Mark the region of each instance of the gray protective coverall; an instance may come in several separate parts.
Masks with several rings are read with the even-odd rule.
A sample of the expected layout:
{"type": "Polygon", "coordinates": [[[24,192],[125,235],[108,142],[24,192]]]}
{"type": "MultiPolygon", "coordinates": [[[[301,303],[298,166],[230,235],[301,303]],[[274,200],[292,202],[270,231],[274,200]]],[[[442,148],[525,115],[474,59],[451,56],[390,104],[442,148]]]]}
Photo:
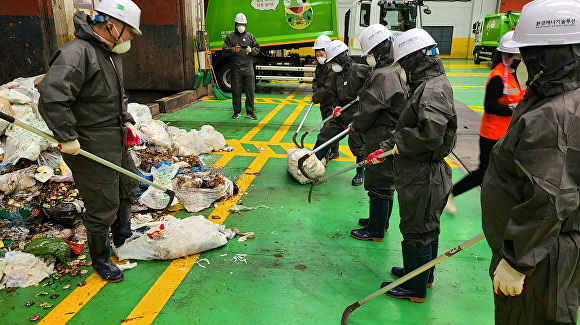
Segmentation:
{"type": "Polygon", "coordinates": [[[456,142],[457,118],[454,106],[452,87],[445,75],[443,64],[439,58],[427,56],[419,52],[409,55],[409,62],[418,62],[415,69],[410,72],[410,88],[411,94],[399,119],[393,137],[381,143],[381,149],[387,151],[397,145],[399,153],[395,158],[395,188],[397,192],[401,219],[400,228],[405,244],[411,247],[426,247],[436,240],[440,231],[440,216],[452,187],[451,168],[444,160],[454,147],[456,142]]]}
{"type": "MultiPolygon", "coordinates": [[[[127,132],[124,122],[136,123],[127,111],[127,97],[123,89],[122,65],[120,55],[114,53],[101,41],[88,24],[88,16],[80,10],[74,14],[75,35],[76,39],[62,46],[52,57],[50,63],[51,67],[38,87],[40,93],[39,112],[58,141],[65,142],[78,139],[81,148],[128,170],[136,173],[136,168],[124,144],[127,132]]],[[[63,154],[63,159],[72,171],[76,186],[79,190],[85,203],[86,213],[82,222],[90,233],[108,233],[110,225],[114,236],[120,243],[125,241],[119,236],[128,238],[132,234],[128,223],[121,225],[115,224],[118,209],[127,212],[136,195],[138,183],[135,179],[129,177],[99,163],[79,155],[63,154]]]]}
{"type": "Polygon", "coordinates": [[[489,165],[483,180],[481,196],[483,230],[493,254],[489,272],[491,277],[502,257],[516,270],[526,275],[522,295],[516,296],[494,295],[496,324],[576,324],[580,297],[580,167],[580,110],[580,64],[570,45],[561,46],[527,47],[519,48],[531,77],[542,69],[544,74],[529,87],[526,97],[518,104],[507,133],[493,148],[489,165]],[[548,73],[564,62],[569,64],[552,73],[548,73]]]}
{"type": "MultiPolygon", "coordinates": [[[[341,107],[356,99],[358,92],[362,87],[371,68],[367,65],[355,63],[349,59],[349,63],[343,66],[343,72],[332,74],[330,87],[328,92],[332,99],[332,107],[341,107]]],[[[324,143],[346,129],[353,120],[353,115],[358,109],[358,101],[344,110],[338,118],[331,119],[328,124],[322,128],[317,138],[317,143],[324,143]]],[[[360,134],[355,133],[354,135],[349,135],[348,143],[351,151],[355,156],[363,156],[363,149],[362,140],[360,134]]],[[[320,160],[326,154],[327,150],[321,150],[315,154],[320,160]]]]}
{"type": "Polygon", "coordinates": [[[240,33],[236,30],[228,35],[225,39],[222,48],[225,54],[231,57],[232,66],[231,73],[232,95],[232,102],[234,113],[241,113],[241,96],[243,91],[246,96],[245,105],[247,114],[254,114],[254,108],[255,77],[253,63],[253,56],[259,55],[260,47],[254,36],[249,32],[240,33]],[[233,52],[236,45],[242,46],[240,52],[233,52]],[[252,48],[249,54],[245,51],[248,46],[252,48]]]}
{"type": "MultiPolygon", "coordinates": [[[[363,88],[359,93],[360,99],[359,110],[353,115],[353,124],[355,132],[361,134],[364,154],[366,156],[380,148],[380,143],[390,138],[404,107],[407,91],[407,86],[400,78],[401,68],[392,66],[386,62],[378,65],[369,74],[363,88]]],[[[393,156],[388,156],[385,161],[379,164],[365,166],[365,179],[364,186],[368,193],[369,197],[387,200],[393,200],[394,192],[394,163],[393,156]]]]}

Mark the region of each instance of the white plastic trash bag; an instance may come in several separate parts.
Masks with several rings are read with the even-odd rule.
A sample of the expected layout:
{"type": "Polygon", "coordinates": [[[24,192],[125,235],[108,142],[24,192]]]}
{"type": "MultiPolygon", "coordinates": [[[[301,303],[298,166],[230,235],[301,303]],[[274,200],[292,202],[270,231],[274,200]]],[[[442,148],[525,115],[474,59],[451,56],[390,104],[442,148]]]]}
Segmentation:
{"type": "Polygon", "coordinates": [[[187,175],[179,175],[174,181],[174,186],[175,195],[181,205],[183,205],[188,212],[196,213],[209,207],[216,201],[221,200],[225,200],[233,195],[234,183],[229,179],[223,176],[224,182],[212,188],[201,188],[200,186],[203,180],[187,175]]]}
{"type": "Polygon", "coordinates": [[[148,226],[148,230],[129,241],[120,247],[113,249],[119,260],[169,260],[184,257],[202,252],[225,245],[227,242],[227,238],[225,234],[219,231],[220,225],[212,222],[206,219],[202,216],[192,216],[182,219],[178,219],[171,216],[167,216],[167,220],[148,223],[139,225],[139,227],[148,226]]]}
{"type": "MultiPolygon", "coordinates": [[[[12,124],[6,129],[5,134],[7,138],[6,143],[4,160],[0,164],[5,165],[10,163],[15,164],[19,159],[24,158],[33,161],[37,160],[41,152],[53,145],[57,145],[52,142],[21,127],[12,124]]],[[[52,136],[52,133],[44,121],[36,117],[31,106],[23,107],[18,111],[14,105],[13,108],[16,113],[15,118],[19,121],[27,124],[52,136]]]]}
{"type": "MultiPolygon", "coordinates": [[[[302,147],[301,149],[290,149],[287,153],[286,164],[288,172],[299,182],[302,184],[312,183],[313,180],[306,177],[302,173],[298,167],[298,160],[305,155],[310,153],[311,151],[302,147]]],[[[326,171],[324,165],[321,161],[317,159],[315,155],[313,155],[304,162],[303,167],[310,177],[314,178],[318,178],[323,177],[326,171]]]]}
{"type": "MultiPolygon", "coordinates": [[[[150,185],[145,192],[139,197],[138,202],[152,209],[162,209],[168,205],[169,201],[169,197],[162,191],[150,185]]],[[[172,190],[172,180],[173,178],[179,170],[180,166],[171,164],[170,165],[164,164],[158,168],[152,167],[151,172],[153,176],[153,182],[165,188],[172,190]]],[[[176,204],[173,201],[171,205],[176,204]]]]}
{"type": "MultiPolygon", "coordinates": [[[[0,97],[0,112],[4,113],[10,116],[14,116],[14,112],[10,103],[9,100],[3,97],[0,97]]],[[[0,135],[3,135],[6,129],[10,124],[9,122],[3,119],[0,119],[0,135]]]]}
{"type": "Polygon", "coordinates": [[[227,145],[226,141],[224,137],[221,133],[217,131],[210,125],[203,125],[198,133],[201,138],[205,143],[209,147],[214,151],[220,151],[224,149],[227,145]]]}
{"type": "Polygon", "coordinates": [[[5,258],[6,265],[4,269],[4,275],[0,283],[0,289],[6,287],[19,287],[21,288],[36,285],[41,281],[52,273],[54,269],[54,261],[47,264],[40,258],[37,257],[32,254],[18,251],[13,251],[6,253],[5,258]]]}
{"type": "Polygon", "coordinates": [[[173,142],[173,151],[176,156],[181,156],[198,155],[210,153],[212,152],[212,148],[207,145],[204,141],[198,134],[196,130],[187,131],[185,130],[170,126],[168,129],[170,135],[173,142]]]}
{"type": "Polygon", "coordinates": [[[161,121],[150,119],[141,121],[137,129],[141,132],[142,139],[149,143],[161,148],[169,150],[171,149],[172,142],[168,132],[165,124],[161,121]]]}
{"type": "Polygon", "coordinates": [[[128,106],[127,110],[131,115],[135,121],[135,127],[138,128],[138,127],[142,121],[148,120],[152,120],[152,115],[148,106],[146,105],[135,103],[129,103],[128,106]]]}

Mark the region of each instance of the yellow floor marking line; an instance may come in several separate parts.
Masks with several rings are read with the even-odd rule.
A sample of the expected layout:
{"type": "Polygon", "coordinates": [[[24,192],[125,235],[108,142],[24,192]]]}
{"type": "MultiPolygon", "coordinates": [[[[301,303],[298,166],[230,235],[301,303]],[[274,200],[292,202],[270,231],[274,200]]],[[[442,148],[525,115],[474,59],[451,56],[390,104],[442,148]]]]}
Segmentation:
{"type": "Polygon", "coordinates": [[[122,322],[126,324],[130,323],[137,324],[151,324],[154,320],[162,308],[167,302],[197,260],[200,254],[195,254],[186,258],[174,259],[132,311],[122,322]]]}
{"type": "MultiPolygon", "coordinates": [[[[300,114],[306,106],[306,104],[299,104],[283,123],[282,125],[274,135],[271,139],[271,142],[279,143],[288,131],[290,127],[296,120],[300,114]]],[[[313,105],[310,112],[315,109],[319,111],[319,105],[313,105]]],[[[295,131],[291,134],[293,134],[297,131],[295,131]]],[[[299,139],[297,136],[297,140],[299,139]]]]}
{"type": "Polygon", "coordinates": [[[487,76],[485,77],[489,76],[489,73],[462,73],[450,72],[446,72],[446,75],[449,76],[487,76]]]}
{"type": "MultiPolygon", "coordinates": [[[[99,275],[94,271],[86,280],[86,285],[84,286],[75,288],[72,292],[50,311],[38,324],[47,325],[60,325],[64,324],[70,320],[100,289],[104,287],[107,282],[101,279],[99,275]]],[[[117,260],[112,258],[117,265],[117,260]]]]}
{"type": "MultiPolygon", "coordinates": [[[[282,103],[278,105],[263,118],[260,122],[241,139],[240,142],[246,142],[250,140],[270,121],[287,103],[282,103]]],[[[285,98],[286,101],[291,100],[302,88],[306,86],[306,84],[301,84],[298,88],[285,98]]]]}
{"type": "MultiPolygon", "coordinates": [[[[145,324],[151,324],[188,273],[197,260],[200,254],[196,254],[186,258],[174,260],[159,278],[124,321],[124,323],[145,324]]],[[[230,213],[229,208],[233,205],[237,203],[241,196],[245,192],[256,177],[255,173],[259,172],[267,161],[269,157],[265,155],[256,157],[239,179],[237,183],[239,190],[239,194],[221,203],[210,213],[210,220],[216,223],[222,224],[230,213]],[[220,219],[213,219],[211,216],[218,216],[220,219]]]]}

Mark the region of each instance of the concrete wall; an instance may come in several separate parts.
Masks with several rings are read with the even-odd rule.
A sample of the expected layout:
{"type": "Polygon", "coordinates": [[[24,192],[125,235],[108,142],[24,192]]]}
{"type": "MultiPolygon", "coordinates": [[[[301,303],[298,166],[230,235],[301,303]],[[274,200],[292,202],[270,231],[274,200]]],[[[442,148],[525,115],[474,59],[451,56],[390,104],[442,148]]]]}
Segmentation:
{"type": "Polygon", "coordinates": [[[488,14],[496,13],[498,9],[498,0],[473,0],[471,1],[426,1],[425,4],[430,8],[432,13],[428,15],[423,14],[423,26],[453,26],[453,37],[450,55],[440,57],[459,58],[472,58],[471,54],[473,49],[473,43],[472,24],[483,17],[488,14]]]}

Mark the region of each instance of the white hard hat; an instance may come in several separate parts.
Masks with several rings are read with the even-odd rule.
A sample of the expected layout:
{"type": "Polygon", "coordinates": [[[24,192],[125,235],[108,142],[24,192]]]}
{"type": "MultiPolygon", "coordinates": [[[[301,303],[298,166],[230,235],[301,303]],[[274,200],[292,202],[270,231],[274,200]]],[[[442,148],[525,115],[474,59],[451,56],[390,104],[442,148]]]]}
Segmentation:
{"type": "Polygon", "coordinates": [[[420,28],[413,28],[399,35],[395,40],[393,44],[394,60],[396,62],[402,58],[418,50],[438,45],[428,32],[420,28]]]}
{"type": "Polygon", "coordinates": [[[368,54],[372,49],[380,43],[384,41],[392,36],[392,32],[387,29],[386,27],[381,24],[372,24],[364,29],[359,36],[359,41],[362,47],[363,56],[364,55],[368,54]]]}
{"type": "Polygon", "coordinates": [[[95,9],[98,12],[105,14],[122,22],[132,27],[134,32],[138,35],[143,35],[139,28],[140,24],[140,20],[141,12],[140,8],[131,0],[101,0],[98,4],[95,9]]]}
{"type": "Polygon", "coordinates": [[[519,54],[520,52],[518,47],[508,46],[509,42],[511,41],[514,33],[514,31],[507,31],[501,38],[498,45],[497,50],[506,53],[519,54]]]}
{"type": "Polygon", "coordinates": [[[324,50],[326,45],[332,41],[329,36],[325,35],[321,35],[317,37],[314,43],[313,49],[322,49],[324,50]]]}
{"type": "Polygon", "coordinates": [[[245,15],[242,13],[238,13],[236,16],[234,21],[237,23],[243,24],[247,24],[247,20],[245,15]]]}
{"type": "Polygon", "coordinates": [[[529,46],[560,45],[580,43],[580,1],[544,0],[537,0],[526,4],[523,8],[514,33],[513,38],[506,46],[522,48],[529,46]]]}
{"type": "Polygon", "coordinates": [[[325,50],[327,57],[325,62],[329,62],[338,55],[348,50],[348,49],[347,45],[343,42],[339,40],[334,40],[326,44],[325,50]]]}

